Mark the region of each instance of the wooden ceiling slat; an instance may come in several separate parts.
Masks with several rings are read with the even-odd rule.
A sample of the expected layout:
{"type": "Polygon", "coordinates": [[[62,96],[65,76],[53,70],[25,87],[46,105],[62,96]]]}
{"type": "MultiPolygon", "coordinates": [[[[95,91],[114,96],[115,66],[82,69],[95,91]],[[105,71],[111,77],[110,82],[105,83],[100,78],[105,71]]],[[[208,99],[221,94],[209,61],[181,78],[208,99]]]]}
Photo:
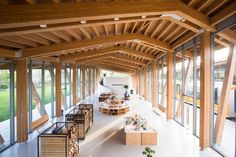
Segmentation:
{"type": "Polygon", "coordinates": [[[227,2],[229,0],[218,0],[214,1],[212,5],[210,5],[204,12],[207,14],[205,15],[209,15],[208,16],[214,12],[227,2]]]}
{"type": "Polygon", "coordinates": [[[27,39],[25,39],[19,36],[15,36],[13,37],[5,37],[4,39],[8,41],[17,43],[23,45],[30,47],[36,47],[39,45],[37,43],[27,39]]]}
{"type": "Polygon", "coordinates": [[[56,36],[68,42],[72,41],[70,37],[69,37],[61,31],[52,31],[51,33],[56,36]]]}
{"type": "Polygon", "coordinates": [[[25,35],[21,35],[20,37],[33,41],[43,45],[50,45],[51,43],[51,42],[41,37],[36,35],[37,34],[27,34],[25,35]]]}
{"type": "Polygon", "coordinates": [[[67,29],[66,31],[75,38],[75,39],[80,40],[82,39],[80,35],[73,29],[67,29]]]}
{"type": "Polygon", "coordinates": [[[7,41],[2,39],[0,39],[0,45],[5,46],[12,48],[24,49],[26,46],[12,42],[7,41]]]}
{"type": "Polygon", "coordinates": [[[199,13],[198,11],[186,6],[185,4],[179,1],[162,1],[150,0],[148,3],[144,1],[127,1],[125,3],[121,1],[117,1],[115,6],[113,2],[108,3],[104,2],[100,2],[98,6],[96,2],[82,3],[59,3],[56,5],[39,4],[32,5],[10,6],[1,8],[0,13],[1,17],[0,26],[1,29],[6,28],[11,28],[29,26],[38,26],[43,23],[49,24],[53,24],[73,22],[80,21],[86,19],[87,21],[92,20],[96,20],[107,19],[117,17],[122,18],[136,16],[141,17],[145,13],[147,16],[156,15],[168,12],[174,12],[178,15],[195,24],[206,29],[214,30],[214,28],[209,25],[209,18],[203,14],[199,13]],[[95,9],[97,11],[91,11],[95,9]],[[110,15],[106,14],[110,12],[110,15]],[[21,11],[24,10],[24,12],[21,11]]]}
{"type": "Polygon", "coordinates": [[[86,29],[87,28],[84,28],[80,27],[79,30],[87,37],[85,38],[91,39],[92,38],[90,34],[86,29]]]}
{"type": "Polygon", "coordinates": [[[37,35],[46,39],[53,42],[58,44],[62,42],[61,41],[60,38],[57,37],[49,32],[43,32],[41,33],[37,33],[37,35]]]}

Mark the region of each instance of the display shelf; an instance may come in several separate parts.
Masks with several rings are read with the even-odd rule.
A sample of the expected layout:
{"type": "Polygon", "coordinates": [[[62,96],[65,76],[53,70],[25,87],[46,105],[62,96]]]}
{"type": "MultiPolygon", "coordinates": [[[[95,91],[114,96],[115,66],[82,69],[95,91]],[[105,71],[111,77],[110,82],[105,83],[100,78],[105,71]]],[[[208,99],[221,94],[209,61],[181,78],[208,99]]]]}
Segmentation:
{"type": "Polygon", "coordinates": [[[74,157],[78,156],[79,150],[79,145],[77,139],[77,127],[75,123],[67,122],[56,122],[42,133],[38,136],[37,140],[38,144],[38,157],[74,157]]]}
{"type": "Polygon", "coordinates": [[[92,126],[93,122],[93,104],[80,104],[71,111],[65,116],[65,120],[68,122],[75,122],[77,125],[78,133],[78,137],[77,135],[78,140],[84,140],[87,132],[92,126]]]}

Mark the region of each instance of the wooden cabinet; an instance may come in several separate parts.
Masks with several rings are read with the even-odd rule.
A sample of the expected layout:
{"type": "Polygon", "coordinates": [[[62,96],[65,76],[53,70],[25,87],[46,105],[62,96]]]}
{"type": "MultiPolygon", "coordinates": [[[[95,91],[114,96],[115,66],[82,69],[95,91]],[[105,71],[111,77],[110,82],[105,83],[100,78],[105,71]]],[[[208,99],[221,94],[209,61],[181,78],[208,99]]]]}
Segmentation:
{"type": "Polygon", "coordinates": [[[93,104],[80,104],[67,114],[65,119],[67,123],[68,122],[75,122],[77,124],[78,134],[77,136],[78,140],[84,140],[87,132],[92,126],[93,122],[93,104]]]}
{"type": "Polygon", "coordinates": [[[79,147],[77,139],[77,127],[75,123],[74,123],[57,122],[50,127],[41,134],[38,137],[38,157],[77,157],[79,152],[79,147]]]}

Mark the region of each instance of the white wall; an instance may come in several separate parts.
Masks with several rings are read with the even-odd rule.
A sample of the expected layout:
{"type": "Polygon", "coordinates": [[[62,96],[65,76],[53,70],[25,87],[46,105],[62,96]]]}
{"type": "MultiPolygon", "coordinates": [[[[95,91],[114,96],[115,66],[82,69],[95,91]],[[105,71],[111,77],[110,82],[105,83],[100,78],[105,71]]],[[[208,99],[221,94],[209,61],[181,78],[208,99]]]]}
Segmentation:
{"type": "Polygon", "coordinates": [[[104,86],[110,89],[111,89],[112,93],[113,93],[118,96],[123,96],[125,92],[125,90],[124,85],[128,85],[130,90],[132,84],[132,80],[131,77],[107,77],[103,78],[103,80],[104,86]]]}

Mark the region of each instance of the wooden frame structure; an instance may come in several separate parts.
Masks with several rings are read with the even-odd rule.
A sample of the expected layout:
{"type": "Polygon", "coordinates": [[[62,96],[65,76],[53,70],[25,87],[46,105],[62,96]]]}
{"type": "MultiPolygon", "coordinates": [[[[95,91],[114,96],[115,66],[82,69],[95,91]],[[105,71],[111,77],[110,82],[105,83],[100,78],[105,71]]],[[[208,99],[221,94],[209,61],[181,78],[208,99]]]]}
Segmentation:
{"type": "MultiPolygon", "coordinates": [[[[134,87],[140,96],[144,96],[145,100],[148,100],[148,65],[152,63],[152,70],[153,74],[152,83],[153,84],[152,95],[153,107],[160,106],[157,95],[158,78],[156,73],[160,68],[156,61],[163,56],[167,55],[167,62],[162,64],[167,65],[167,83],[162,98],[162,103],[167,102],[166,109],[161,108],[166,114],[167,119],[173,119],[173,53],[186,43],[200,36],[200,47],[201,65],[200,69],[201,75],[201,104],[205,104],[200,107],[200,147],[204,149],[210,146],[210,107],[211,101],[209,97],[210,93],[211,76],[209,69],[211,61],[210,50],[211,45],[210,40],[210,33],[217,31],[219,23],[236,14],[236,0],[211,0],[207,1],[201,0],[182,0],[164,1],[160,0],[138,1],[133,0],[127,1],[84,1],[69,0],[65,2],[58,0],[40,1],[42,0],[25,0],[19,1],[5,0],[0,2],[1,9],[0,12],[1,19],[0,24],[0,57],[7,61],[16,61],[17,82],[22,82],[17,84],[17,123],[18,141],[23,142],[27,141],[27,103],[28,99],[27,94],[28,87],[27,80],[27,61],[34,60],[46,61],[55,64],[56,110],[56,116],[61,116],[61,106],[62,102],[61,97],[61,72],[62,64],[66,63],[73,65],[73,95],[73,104],[76,104],[76,91],[78,87],[76,85],[76,66],[81,63],[82,85],[82,99],[85,99],[85,67],[89,67],[88,75],[89,79],[89,94],[94,93],[98,86],[100,79],[100,69],[108,69],[114,71],[127,73],[133,76],[134,87]],[[92,75],[92,83],[90,79],[92,75]]],[[[226,72],[227,76],[224,81],[220,105],[215,127],[216,143],[221,141],[222,133],[228,100],[235,67],[235,54],[236,28],[227,28],[226,30],[218,33],[215,42],[220,47],[225,47],[232,41],[234,45],[230,57],[227,62],[226,72]]],[[[189,53],[185,52],[191,57],[192,49],[188,49],[189,53]]],[[[188,82],[189,72],[184,81],[188,82]]],[[[0,65],[2,68],[6,65],[0,65]]]]}

